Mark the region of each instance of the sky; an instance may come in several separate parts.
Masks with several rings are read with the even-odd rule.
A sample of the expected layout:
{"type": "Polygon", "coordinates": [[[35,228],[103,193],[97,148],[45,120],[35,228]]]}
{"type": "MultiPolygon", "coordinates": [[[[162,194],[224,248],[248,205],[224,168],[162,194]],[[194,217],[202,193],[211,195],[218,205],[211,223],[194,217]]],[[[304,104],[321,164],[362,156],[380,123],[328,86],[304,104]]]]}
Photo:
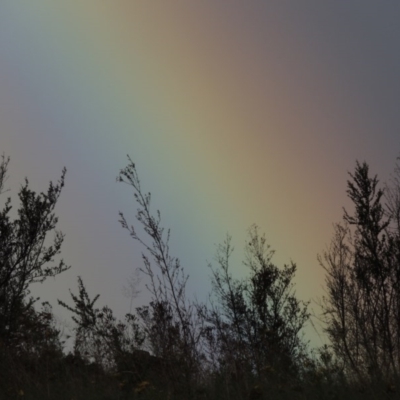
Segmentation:
{"type": "MultiPolygon", "coordinates": [[[[66,235],[61,255],[71,270],[32,288],[32,294],[50,302],[56,315],[67,330],[73,328],[69,312],[57,305],[57,298],[72,305],[68,289],[77,294],[77,276],[81,276],[91,297],[100,294],[97,306],[109,305],[120,319],[130,310],[131,300],[122,293],[141,262],[142,249],[117,222],[120,210],[134,224],[136,208],[130,188],[115,181],[120,169],[127,165],[127,153],[134,160],[145,192],[152,192],[153,210],[160,210],[164,226],[171,229],[170,253],[179,258],[189,276],[188,293],[205,301],[211,288],[209,263],[216,267],[215,250],[229,232],[235,249],[231,265],[234,276],[245,277],[248,271],[241,261],[248,228],[255,222],[275,252],[273,260],[280,268],[291,261],[297,263],[296,292],[299,299],[312,301],[311,306],[319,313],[315,303],[324,293],[324,272],[316,259],[331,242],[334,223],[342,221],[343,207],[352,208],[346,196],[347,173],[354,170],[356,160],[366,161],[383,182],[388,179],[400,154],[400,4],[393,1],[352,0],[340,1],[298,0],[203,1],[76,0],[3,0],[0,5],[0,152],[10,157],[8,188],[16,208],[18,190],[26,177],[37,192],[46,191],[50,181],[58,181],[63,167],[67,167],[66,184],[56,209],[60,228],[66,235]]],[[[326,342],[323,335],[308,327],[306,337],[316,347],[326,342]]],[[[142,282],[140,295],[133,300],[133,308],[150,300],[142,282]]]]}

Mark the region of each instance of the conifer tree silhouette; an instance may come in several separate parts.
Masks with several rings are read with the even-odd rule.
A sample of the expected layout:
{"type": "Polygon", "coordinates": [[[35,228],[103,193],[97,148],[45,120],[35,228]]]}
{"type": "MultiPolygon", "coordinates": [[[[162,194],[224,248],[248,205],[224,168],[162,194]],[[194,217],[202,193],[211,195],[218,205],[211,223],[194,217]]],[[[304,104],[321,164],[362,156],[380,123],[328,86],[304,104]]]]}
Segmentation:
{"type": "Polygon", "coordinates": [[[359,380],[373,379],[381,381],[399,377],[400,365],[400,236],[398,212],[400,208],[399,185],[399,168],[395,169],[398,177],[381,189],[378,185],[379,181],[376,176],[371,177],[367,163],[357,163],[354,174],[350,174],[347,193],[354,206],[353,214],[344,210],[344,223],[335,225],[335,232],[330,248],[318,258],[326,273],[327,294],[322,303],[326,325],[326,331],[332,343],[333,351],[347,372],[359,380]]]}

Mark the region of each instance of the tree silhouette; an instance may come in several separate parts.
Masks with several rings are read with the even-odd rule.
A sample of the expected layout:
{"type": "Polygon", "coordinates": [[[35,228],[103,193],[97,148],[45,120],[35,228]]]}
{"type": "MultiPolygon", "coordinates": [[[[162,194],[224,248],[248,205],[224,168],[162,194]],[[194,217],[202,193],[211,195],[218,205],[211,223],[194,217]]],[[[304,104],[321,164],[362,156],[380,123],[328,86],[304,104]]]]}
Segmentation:
{"type": "Polygon", "coordinates": [[[298,378],[301,364],[305,356],[306,345],[299,335],[309,317],[307,309],[308,304],[297,299],[293,290],[293,280],[296,270],[296,265],[292,263],[280,269],[273,264],[271,260],[274,253],[266,243],[265,236],[258,233],[258,228],[254,224],[249,231],[249,240],[245,249],[245,258],[244,265],[250,269],[250,277],[240,280],[234,279],[230,272],[230,257],[233,251],[230,235],[218,248],[216,258],[219,268],[211,267],[212,273],[213,294],[216,302],[206,318],[215,334],[210,336],[217,345],[211,352],[217,364],[230,371],[230,377],[236,383],[244,379],[245,385],[254,378],[265,383],[274,384],[289,378],[298,378]]]}
{"type": "MultiPolygon", "coordinates": [[[[65,168],[57,185],[51,183],[47,192],[38,194],[29,189],[27,179],[19,191],[20,207],[12,220],[11,200],[7,199],[0,215],[0,398],[89,398],[118,399],[124,398],[229,399],[382,398],[392,398],[399,384],[400,352],[400,166],[396,167],[394,177],[381,189],[377,177],[370,177],[368,165],[357,163],[354,174],[350,174],[347,193],[354,205],[353,213],[344,210],[344,223],[335,225],[335,233],[330,247],[319,259],[326,272],[327,292],[322,304],[330,346],[324,346],[312,354],[302,336],[302,330],[309,318],[308,303],[297,299],[293,281],[298,268],[293,262],[279,269],[272,261],[274,253],[255,224],[250,228],[243,262],[250,274],[238,280],[232,275],[231,256],[233,249],[230,236],[216,249],[217,266],[212,266],[210,301],[205,303],[190,299],[186,291],[188,276],[178,258],[172,256],[169,246],[170,231],[163,230],[160,211],[153,215],[150,206],[151,195],[143,193],[134,163],[130,158],[128,166],[121,171],[118,180],[131,186],[138,207],[136,217],[143,230],[131,227],[120,212],[121,225],[144,247],[141,273],[145,275],[152,298],[149,304],[135,309],[133,313],[126,314],[124,322],[117,320],[109,307],[94,308],[100,295],[90,298],[82,279],[78,276],[78,295],[70,292],[73,306],[57,301],[71,312],[76,326],[73,352],[65,355],[50,304],[43,302],[40,311],[34,309],[35,298],[28,298],[30,284],[55,276],[69,268],[61,261],[54,266],[48,266],[60,252],[63,235],[56,230],[57,220],[54,209],[64,184],[65,168]],[[50,246],[46,242],[48,234],[54,230],[56,236],[50,246]]],[[[9,160],[3,156],[0,166],[0,194],[4,194],[9,160]]],[[[136,296],[142,276],[138,274],[131,282],[130,296],[136,296]]]]}
{"type": "MultiPolygon", "coordinates": [[[[4,208],[0,213],[0,340],[7,346],[18,340],[18,334],[21,330],[22,320],[31,312],[31,308],[36,299],[26,297],[30,294],[29,287],[33,282],[43,282],[49,277],[53,277],[69,269],[62,260],[55,266],[49,266],[60,252],[64,237],[62,233],[56,230],[58,219],[53,212],[64,184],[66,169],[64,168],[60,179],[56,185],[50,182],[47,193],[37,194],[29,188],[29,184],[27,178],[19,193],[20,207],[16,218],[12,220],[9,214],[12,208],[10,197],[6,200],[4,208]],[[48,234],[55,230],[55,236],[51,245],[45,246],[48,234]]],[[[4,193],[4,184],[7,179],[7,174],[9,159],[3,156],[0,168],[0,193],[4,193]]]]}
{"type": "Polygon", "coordinates": [[[398,376],[400,364],[400,236],[398,211],[400,207],[398,179],[394,179],[386,188],[379,188],[377,176],[370,177],[368,164],[357,162],[354,174],[350,174],[347,193],[354,205],[354,214],[344,211],[344,223],[335,225],[335,234],[330,247],[319,260],[326,272],[327,294],[322,303],[326,325],[326,331],[332,343],[334,352],[346,370],[360,380],[370,379],[385,380],[398,376]]]}
{"type": "MultiPolygon", "coordinates": [[[[280,269],[271,263],[272,252],[266,244],[265,237],[259,235],[256,225],[250,229],[245,262],[250,271],[250,278],[240,281],[231,277],[229,269],[229,258],[231,251],[230,238],[218,249],[217,258],[220,268],[213,270],[213,290],[215,302],[212,307],[189,300],[185,291],[188,277],[178,259],[171,256],[169,246],[170,231],[164,232],[159,211],[156,217],[150,211],[151,194],[143,194],[135,165],[129,157],[129,165],[121,171],[118,180],[133,187],[135,200],[139,206],[136,217],[151,240],[151,245],[139,235],[137,229],[128,225],[126,218],[120,212],[120,222],[133,238],[143,245],[147,252],[142,254],[144,263],[143,273],[148,276],[150,283],[148,287],[153,297],[150,305],[138,308],[137,312],[142,321],[147,340],[153,353],[165,360],[168,367],[167,373],[172,383],[183,379],[187,387],[194,387],[205,370],[222,372],[226,367],[234,375],[232,381],[250,383],[251,379],[264,377],[266,368],[275,369],[283,377],[298,377],[300,362],[305,354],[306,346],[299,335],[308,318],[307,305],[295,297],[292,280],[296,271],[295,263],[280,269]]],[[[247,384],[246,391],[251,390],[247,384]]]]}
{"type": "Polygon", "coordinates": [[[153,297],[149,305],[136,310],[142,321],[146,337],[147,343],[154,355],[163,359],[169,367],[165,372],[169,375],[176,388],[181,385],[181,381],[190,388],[192,382],[199,379],[201,351],[201,334],[194,302],[190,301],[186,293],[186,285],[188,277],[178,258],[171,256],[169,247],[170,229],[166,233],[161,224],[161,215],[158,210],[155,217],[150,210],[151,194],[143,192],[135,165],[128,155],[129,165],[121,170],[117,180],[128,185],[133,189],[135,201],[138,205],[136,219],[140,223],[151,242],[148,244],[146,240],[139,235],[133,225],[129,225],[124,215],[120,211],[120,222],[123,228],[127,229],[131,237],[142,245],[146,251],[142,253],[144,268],[139,270],[149,278],[150,283],[147,287],[153,297]]]}

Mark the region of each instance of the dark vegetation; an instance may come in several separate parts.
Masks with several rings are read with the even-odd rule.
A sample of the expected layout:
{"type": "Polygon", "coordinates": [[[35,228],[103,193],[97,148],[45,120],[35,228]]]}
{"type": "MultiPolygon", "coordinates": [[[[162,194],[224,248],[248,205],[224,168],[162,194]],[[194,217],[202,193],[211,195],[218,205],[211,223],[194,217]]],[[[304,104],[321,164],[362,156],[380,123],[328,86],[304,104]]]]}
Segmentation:
{"type": "MultiPolygon", "coordinates": [[[[29,189],[28,181],[20,188],[18,216],[10,218],[11,200],[7,199],[0,215],[0,399],[202,399],[400,399],[400,170],[398,166],[390,183],[379,188],[377,178],[369,175],[368,165],[358,163],[348,183],[348,194],[354,206],[354,212],[344,211],[344,223],[335,225],[335,232],[330,248],[318,259],[326,272],[326,296],[321,300],[322,318],[330,344],[311,351],[301,332],[310,319],[308,304],[296,298],[293,281],[297,270],[294,262],[279,268],[272,262],[273,252],[256,226],[250,227],[244,263],[248,268],[248,278],[238,280],[232,276],[230,262],[233,249],[230,236],[216,249],[216,266],[210,265],[212,289],[207,305],[194,300],[185,292],[188,276],[177,258],[171,255],[169,245],[170,232],[163,229],[160,212],[152,213],[150,194],[143,193],[134,163],[129,159],[128,166],[119,172],[118,181],[126,183],[133,191],[137,207],[137,225],[132,226],[121,212],[120,219],[122,226],[143,248],[141,273],[147,278],[151,299],[149,305],[138,308],[123,321],[116,320],[110,307],[94,308],[99,295],[90,298],[82,279],[78,276],[78,294],[70,293],[71,300],[58,302],[71,312],[76,325],[73,350],[65,355],[61,332],[57,328],[50,304],[43,302],[41,308],[33,305],[39,300],[29,297],[29,285],[60,274],[69,268],[61,261],[53,265],[61,249],[63,234],[56,230],[57,222],[54,209],[64,184],[65,168],[57,185],[50,184],[47,193],[37,194],[29,189]],[[48,246],[50,233],[55,234],[48,246]]],[[[0,192],[4,195],[9,159],[3,158],[0,167],[0,192]]]]}

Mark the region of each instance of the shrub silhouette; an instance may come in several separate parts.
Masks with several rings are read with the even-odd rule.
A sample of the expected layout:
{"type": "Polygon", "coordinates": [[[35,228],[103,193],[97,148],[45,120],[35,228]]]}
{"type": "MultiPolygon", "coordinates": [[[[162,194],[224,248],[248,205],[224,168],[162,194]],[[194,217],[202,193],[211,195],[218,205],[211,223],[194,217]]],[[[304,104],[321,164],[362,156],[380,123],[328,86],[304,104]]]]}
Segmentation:
{"type": "Polygon", "coordinates": [[[247,255],[246,264],[252,273],[249,279],[241,281],[234,280],[228,271],[229,257],[231,252],[230,237],[219,250],[217,258],[221,268],[213,271],[213,291],[218,304],[211,307],[190,301],[186,295],[187,276],[178,259],[170,255],[168,243],[171,231],[165,235],[159,210],[154,217],[150,211],[151,194],[143,194],[135,165],[129,157],[129,165],[119,173],[118,181],[128,184],[134,191],[134,197],[139,207],[136,217],[153,243],[149,245],[137,232],[137,228],[128,225],[126,218],[120,213],[121,225],[130,232],[131,237],[142,244],[147,252],[143,254],[144,267],[142,271],[150,280],[149,288],[153,297],[150,305],[136,309],[142,321],[146,338],[153,353],[163,359],[169,367],[166,371],[173,390],[182,389],[188,395],[193,397],[193,388],[200,386],[207,370],[219,374],[226,370],[231,376],[231,383],[243,380],[246,392],[251,392],[251,382],[262,377],[265,367],[270,366],[282,375],[294,377],[299,376],[299,363],[305,355],[305,346],[299,334],[308,318],[307,304],[297,300],[293,292],[293,279],[296,269],[295,265],[286,266],[281,270],[271,263],[272,252],[266,244],[264,237],[259,235],[255,225],[249,232],[249,244],[246,249],[247,255]]]}
{"type": "Polygon", "coordinates": [[[142,344],[144,340],[144,336],[137,322],[137,317],[130,314],[126,315],[126,324],[116,320],[111,309],[106,306],[101,309],[94,308],[94,304],[100,296],[96,295],[94,299],[90,300],[82,279],[78,276],[79,298],[70,292],[72,298],[75,304],[75,308],[73,308],[62,301],[58,299],[58,303],[75,314],[72,318],[77,325],[75,331],[74,352],[81,354],[88,362],[93,360],[98,364],[102,366],[105,371],[114,371],[120,360],[127,353],[134,353],[142,344]]]}
{"type": "MultiPolygon", "coordinates": [[[[39,299],[29,298],[29,286],[35,282],[42,282],[49,277],[53,277],[69,269],[61,259],[56,266],[49,266],[60,252],[64,236],[56,228],[58,220],[53,212],[63,187],[66,170],[64,168],[60,179],[56,185],[50,184],[47,193],[37,194],[29,188],[29,183],[27,178],[18,195],[20,203],[16,218],[12,219],[10,215],[12,207],[10,198],[6,199],[4,207],[0,212],[0,343],[1,375],[8,388],[18,386],[18,382],[28,377],[43,380],[43,360],[47,366],[62,358],[62,344],[59,331],[55,326],[55,322],[50,303],[43,302],[41,311],[36,311],[33,304],[39,299]],[[51,231],[56,231],[53,243],[47,246],[48,236],[51,231]]],[[[0,194],[4,194],[9,162],[11,160],[3,155],[0,165],[0,194]]]]}
{"type": "Polygon", "coordinates": [[[293,279],[296,269],[296,264],[285,265],[283,269],[278,269],[271,261],[274,252],[266,244],[265,236],[259,236],[257,225],[249,229],[249,239],[245,251],[246,257],[244,264],[250,269],[250,277],[240,280],[234,279],[230,273],[230,257],[233,251],[229,234],[223,245],[218,247],[216,258],[219,265],[218,269],[211,267],[212,273],[213,294],[216,301],[211,310],[207,310],[206,320],[209,328],[209,345],[213,363],[231,384],[239,384],[255,395],[260,392],[262,384],[277,384],[292,380],[299,379],[301,364],[306,357],[306,345],[299,335],[309,317],[307,310],[307,303],[297,300],[293,292],[293,279]]]}
{"type": "MultiPolygon", "coordinates": [[[[230,235],[216,250],[216,266],[210,264],[212,286],[209,301],[205,303],[190,299],[186,292],[187,275],[179,260],[170,254],[169,243],[170,232],[161,227],[161,213],[152,214],[150,206],[151,195],[143,193],[135,166],[129,158],[129,165],[120,172],[118,179],[132,187],[138,208],[136,217],[143,230],[130,226],[121,212],[119,221],[135,240],[142,244],[144,267],[140,270],[147,278],[152,298],[149,303],[126,315],[124,321],[116,320],[110,307],[95,308],[99,295],[91,299],[82,280],[78,276],[78,295],[70,291],[73,306],[58,299],[59,304],[69,310],[76,325],[73,350],[66,356],[50,303],[43,302],[40,311],[34,308],[35,299],[27,299],[30,284],[58,274],[68,268],[62,262],[51,268],[47,266],[60,251],[63,235],[57,232],[52,246],[44,247],[46,235],[55,228],[57,221],[53,211],[63,186],[65,169],[57,186],[51,184],[47,193],[38,195],[30,190],[27,181],[20,191],[21,206],[17,218],[11,221],[9,199],[0,216],[0,399],[26,398],[31,399],[211,399],[374,399],[395,398],[398,388],[400,276],[400,168],[389,186],[379,190],[377,178],[369,178],[367,164],[358,165],[348,184],[348,193],[355,206],[354,216],[345,212],[345,223],[337,226],[331,248],[319,259],[326,269],[328,296],[324,299],[326,328],[332,344],[310,353],[301,333],[309,318],[308,303],[297,299],[293,282],[297,268],[294,262],[279,268],[271,261],[274,253],[255,224],[249,229],[244,262],[250,272],[246,278],[237,279],[232,276],[231,256],[233,249],[230,235]]],[[[3,192],[9,159],[3,158],[0,167],[0,193],[3,192]]]]}

